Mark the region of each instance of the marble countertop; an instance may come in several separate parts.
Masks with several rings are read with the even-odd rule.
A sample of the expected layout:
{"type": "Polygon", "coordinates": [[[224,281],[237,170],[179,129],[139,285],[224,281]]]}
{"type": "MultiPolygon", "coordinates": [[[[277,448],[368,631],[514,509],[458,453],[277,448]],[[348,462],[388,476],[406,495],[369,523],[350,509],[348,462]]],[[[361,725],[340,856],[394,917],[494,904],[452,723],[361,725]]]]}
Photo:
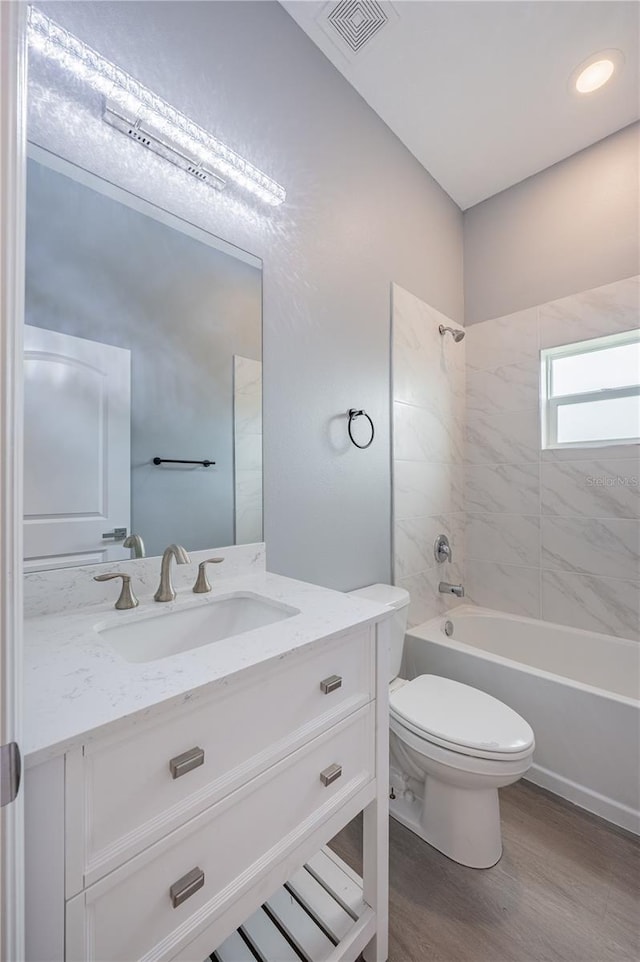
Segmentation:
{"type": "Polygon", "coordinates": [[[369,624],[391,616],[391,610],[373,602],[262,571],[220,581],[208,595],[195,595],[188,589],[180,590],[175,601],[164,605],[147,601],[133,612],[115,612],[112,601],[49,615],[41,615],[25,619],[24,682],[25,689],[23,755],[27,767],[109,734],[123,732],[154,714],[178,709],[186,703],[206,698],[239,671],[259,671],[266,661],[285,658],[299,649],[358,626],[369,624]],[[146,663],[129,663],[96,631],[97,626],[168,613],[172,610],[210,603],[239,590],[254,593],[297,609],[300,613],[279,622],[194,649],[146,663]]]}

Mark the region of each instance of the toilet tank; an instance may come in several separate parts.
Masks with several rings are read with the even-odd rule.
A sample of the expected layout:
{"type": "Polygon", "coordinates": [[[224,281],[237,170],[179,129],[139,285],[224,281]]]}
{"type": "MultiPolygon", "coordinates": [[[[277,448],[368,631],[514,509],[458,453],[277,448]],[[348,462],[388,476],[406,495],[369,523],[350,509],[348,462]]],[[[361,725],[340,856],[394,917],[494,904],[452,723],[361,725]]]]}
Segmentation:
{"type": "Polygon", "coordinates": [[[410,598],[408,591],[399,587],[383,584],[374,584],[349,592],[350,595],[367,599],[392,608],[394,612],[391,622],[390,681],[399,675],[402,658],[404,641],[406,631],[410,598]]]}

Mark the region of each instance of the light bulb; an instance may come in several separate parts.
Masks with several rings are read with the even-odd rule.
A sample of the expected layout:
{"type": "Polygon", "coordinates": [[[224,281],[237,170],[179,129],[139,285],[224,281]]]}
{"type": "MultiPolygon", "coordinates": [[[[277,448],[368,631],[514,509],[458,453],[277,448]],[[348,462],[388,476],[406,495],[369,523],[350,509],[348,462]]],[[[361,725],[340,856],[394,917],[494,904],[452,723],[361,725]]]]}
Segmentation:
{"type": "Polygon", "coordinates": [[[583,69],[577,78],[575,84],[576,90],[580,93],[591,93],[603,86],[611,77],[614,72],[615,66],[612,60],[605,58],[593,62],[583,69]]]}

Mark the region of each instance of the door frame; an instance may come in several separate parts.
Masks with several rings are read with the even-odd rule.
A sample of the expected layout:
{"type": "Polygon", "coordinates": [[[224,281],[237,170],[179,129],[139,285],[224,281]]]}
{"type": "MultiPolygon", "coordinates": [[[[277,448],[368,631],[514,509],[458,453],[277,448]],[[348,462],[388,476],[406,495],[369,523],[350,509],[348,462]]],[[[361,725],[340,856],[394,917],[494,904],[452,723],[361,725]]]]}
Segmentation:
{"type": "MultiPolygon", "coordinates": [[[[27,65],[26,38],[27,4],[22,2],[0,2],[0,744],[21,743],[22,727],[22,653],[23,610],[22,601],[22,329],[24,321],[26,128],[27,65]]],[[[22,789],[16,800],[0,810],[0,959],[10,961],[24,958],[24,809],[22,789]]]]}

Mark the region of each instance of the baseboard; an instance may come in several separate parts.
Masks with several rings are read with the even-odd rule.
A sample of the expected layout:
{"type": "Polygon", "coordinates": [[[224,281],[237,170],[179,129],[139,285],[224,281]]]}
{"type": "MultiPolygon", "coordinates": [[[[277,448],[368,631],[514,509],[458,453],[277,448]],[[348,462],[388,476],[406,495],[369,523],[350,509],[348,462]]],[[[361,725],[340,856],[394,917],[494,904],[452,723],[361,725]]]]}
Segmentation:
{"type": "Polygon", "coordinates": [[[636,835],[640,835],[640,812],[596,792],[570,780],[554,772],[534,763],[525,775],[524,780],[529,781],[571,802],[579,807],[600,817],[636,835]]]}
{"type": "Polygon", "coordinates": [[[415,799],[409,801],[400,797],[394,799],[390,799],[389,806],[390,815],[396,820],[424,839],[420,823],[421,800],[415,799]]]}
{"type": "MultiPolygon", "coordinates": [[[[539,786],[589,812],[635,835],[640,835],[640,812],[534,763],[523,779],[539,786]]],[[[390,800],[390,813],[398,821],[420,836],[420,799],[415,798],[410,801],[403,797],[402,787],[402,776],[392,767],[390,782],[395,788],[398,798],[390,800]]]]}

